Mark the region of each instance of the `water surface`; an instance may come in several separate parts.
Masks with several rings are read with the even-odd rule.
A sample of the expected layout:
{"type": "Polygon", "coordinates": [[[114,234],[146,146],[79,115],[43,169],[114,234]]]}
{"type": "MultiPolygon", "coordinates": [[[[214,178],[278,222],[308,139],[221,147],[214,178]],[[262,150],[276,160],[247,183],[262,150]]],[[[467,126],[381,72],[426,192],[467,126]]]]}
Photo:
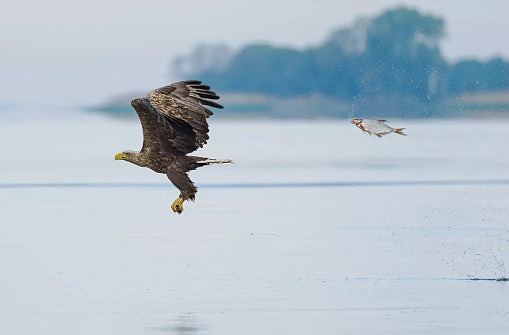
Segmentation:
{"type": "Polygon", "coordinates": [[[186,205],[184,215],[172,215],[168,206],[178,193],[162,176],[113,159],[114,152],[138,148],[141,142],[140,127],[134,122],[91,119],[25,123],[14,121],[0,125],[0,143],[4,143],[0,167],[0,331],[4,334],[405,334],[506,334],[509,329],[509,285],[504,282],[467,280],[474,278],[498,278],[507,276],[509,197],[508,156],[502,145],[509,143],[508,122],[495,121],[482,123],[470,121],[398,122],[394,125],[408,127],[408,137],[390,136],[380,139],[369,137],[345,122],[238,122],[213,121],[210,144],[199,154],[210,157],[235,159],[236,165],[204,168],[190,175],[200,187],[196,203],[186,205]]]}

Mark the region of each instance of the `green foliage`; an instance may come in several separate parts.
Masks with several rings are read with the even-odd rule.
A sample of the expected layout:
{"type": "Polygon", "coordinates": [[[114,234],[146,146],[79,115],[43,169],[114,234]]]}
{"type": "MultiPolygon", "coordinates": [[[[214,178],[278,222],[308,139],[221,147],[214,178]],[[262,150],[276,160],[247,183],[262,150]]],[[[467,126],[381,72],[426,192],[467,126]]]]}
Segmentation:
{"type": "Polygon", "coordinates": [[[454,94],[466,92],[488,90],[494,90],[507,89],[509,86],[509,64],[498,57],[485,63],[474,60],[469,60],[461,61],[451,67],[449,75],[449,91],[454,94]]]}
{"type": "Polygon", "coordinates": [[[228,67],[224,72],[216,73],[200,74],[200,78],[206,77],[207,82],[211,82],[218,86],[232,90],[240,84],[242,91],[251,92],[275,92],[281,95],[292,95],[305,93],[309,90],[309,86],[301,83],[306,77],[305,70],[311,63],[306,54],[292,49],[284,48],[277,48],[265,45],[254,45],[245,48],[233,59],[228,67]]]}
{"type": "Polygon", "coordinates": [[[441,56],[438,43],[444,34],[444,23],[442,19],[431,16],[425,16],[414,10],[400,8],[385,13],[373,19],[367,33],[367,50],[362,56],[360,82],[363,92],[369,95],[401,94],[410,95],[424,99],[428,99],[440,95],[445,84],[439,81],[438,72],[442,72],[446,69],[446,65],[441,56]]]}
{"type": "Polygon", "coordinates": [[[445,23],[442,18],[422,13],[416,10],[399,6],[371,19],[361,19],[350,27],[337,30],[322,44],[302,50],[261,44],[247,46],[231,57],[227,65],[220,68],[201,69],[187,74],[207,81],[221,90],[259,93],[282,96],[297,96],[315,94],[326,95],[350,101],[394,101],[394,97],[403,97],[414,105],[433,103],[450,94],[481,90],[509,88],[509,63],[498,58],[485,63],[474,61],[463,61],[453,65],[448,64],[441,55],[440,43],[445,34],[445,23]]]}

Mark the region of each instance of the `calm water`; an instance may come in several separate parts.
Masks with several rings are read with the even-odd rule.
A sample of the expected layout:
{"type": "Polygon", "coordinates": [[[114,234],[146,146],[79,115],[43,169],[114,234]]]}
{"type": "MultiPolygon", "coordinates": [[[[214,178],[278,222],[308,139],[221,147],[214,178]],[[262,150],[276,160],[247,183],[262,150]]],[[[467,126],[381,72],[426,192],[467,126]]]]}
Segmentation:
{"type": "Polygon", "coordinates": [[[509,247],[509,157],[505,146],[509,141],[509,122],[442,121],[438,122],[395,122],[394,126],[407,126],[409,137],[388,136],[380,140],[369,137],[345,122],[213,122],[210,144],[200,153],[210,157],[235,159],[236,165],[204,168],[191,175],[200,188],[196,204],[186,204],[184,215],[175,216],[168,207],[178,193],[162,176],[113,159],[114,152],[139,147],[142,138],[137,123],[91,118],[26,124],[14,120],[0,125],[1,160],[0,179],[0,333],[5,334],[410,334],[507,334],[509,330],[509,282],[474,281],[470,278],[497,278],[508,276],[509,247]]]}

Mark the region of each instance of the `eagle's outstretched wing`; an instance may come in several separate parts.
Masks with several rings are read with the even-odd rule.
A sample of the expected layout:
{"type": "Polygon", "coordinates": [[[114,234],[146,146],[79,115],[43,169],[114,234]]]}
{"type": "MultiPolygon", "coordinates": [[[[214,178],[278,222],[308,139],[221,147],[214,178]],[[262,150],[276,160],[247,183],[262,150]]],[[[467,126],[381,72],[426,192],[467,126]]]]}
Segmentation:
{"type": "Polygon", "coordinates": [[[142,123],[144,138],[142,151],[148,151],[152,154],[174,155],[176,156],[188,154],[203,146],[208,139],[208,124],[206,119],[213,114],[206,106],[224,108],[213,100],[218,100],[219,96],[210,90],[210,86],[202,85],[200,81],[183,81],[148,92],[147,99],[134,99],[132,103],[142,123]]]}
{"type": "Polygon", "coordinates": [[[159,88],[148,93],[147,97],[151,106],[172,124],[177,124],[188,131],[191,128],[194,135],[194,143],[187,143],[185,147],[178,147],[177,149],[185,154],[189,153],[203,146],[208,141],[208,127],[207,118],[213,114],[206,106],[218,108],[224,107],[212,100],[217,100],[220,98],[214,92],[210,91],[210,87],[194,80],[178,82],[171,85],[159,88]]]}

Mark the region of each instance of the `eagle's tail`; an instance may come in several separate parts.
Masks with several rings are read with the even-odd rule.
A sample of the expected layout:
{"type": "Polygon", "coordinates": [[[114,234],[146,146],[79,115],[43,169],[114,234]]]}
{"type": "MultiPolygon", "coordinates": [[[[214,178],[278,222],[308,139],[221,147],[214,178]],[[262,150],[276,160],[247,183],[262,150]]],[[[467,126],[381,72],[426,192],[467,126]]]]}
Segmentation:
{"type": "Polygon", "coordinates": [[[197,161],[198,164],[203,164],[207,165],[212,164],[220,164],[233,163],[233,161],[229,159],[220,160],[216,159],[207,159],[209,158],[200,161],[197,161]]]}
{"type": "Polygon", "coordinates": [[[192,156],[185,156],[188,160],[189,164],[187,168],[187,171],[192,170],[194,170],[200,167],[206,166],[212,164],[220,164],[233,163],[233,161],[229,159],[220,160],[202,157],[192,156]]]}

